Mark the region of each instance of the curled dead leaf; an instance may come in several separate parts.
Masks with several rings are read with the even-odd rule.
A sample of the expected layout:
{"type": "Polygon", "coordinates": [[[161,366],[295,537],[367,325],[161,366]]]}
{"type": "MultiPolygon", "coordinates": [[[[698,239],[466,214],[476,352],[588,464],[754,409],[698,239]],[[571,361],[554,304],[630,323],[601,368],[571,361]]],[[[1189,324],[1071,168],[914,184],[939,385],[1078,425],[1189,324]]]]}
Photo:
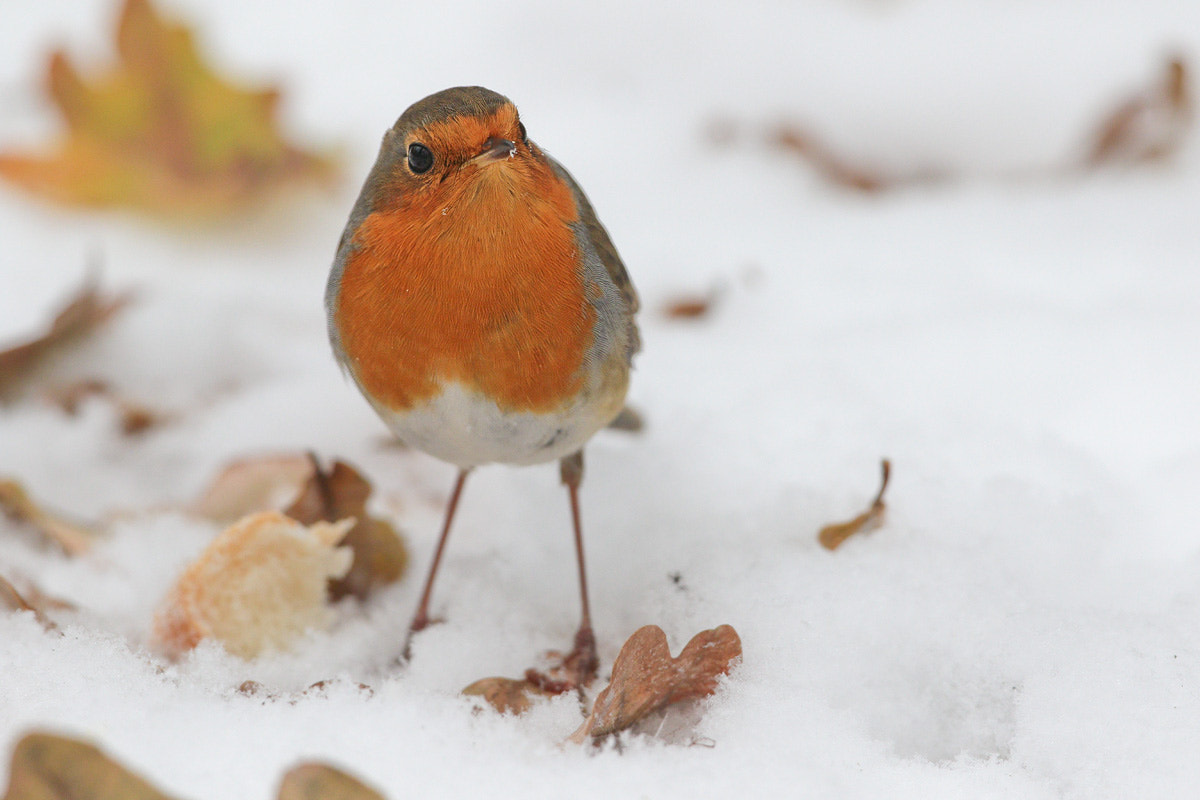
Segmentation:
{"type": "Polygon", "coordinates": [[[97,536],[95,532],[79,524],[68,521],[44,509],[32,499],[22,485],[11,479],[0,478],[0,511],[13,521],[26,524],[45,538],[59,546],[67,555],[76,556],[88,552],[97,536]]]}
{"type": "Polygon", "coordinates": [[[1085,159],[1085,166],[1096,167],[1113,163],[1132,163],[1161,161],[1174,155],[1182,145],[1193,123],[1190,71],[1181,55],[1167,58],[1155,82],[1117,105],[1099,124],[1085,159]]]}
{"type": "Polygon", "coordinates": [[[881,463],[881,484],[876,496],[866,511],[849,521],[827,525],[820,530],[818,538],[821,545],[830,550],[836,549],[848,538],[857,533],[867,532],[878,527],[882,522],[886,508],[883,498],[890,476],[890,462],[885,458],[881,463]]]}
{"type": "Polygon", "coordinates": [[[463,689],[461,693],[468,696],[480,697],[499,713],[509,713],[519,715],[529,710],[535,697],[549,697],[553,694],[545,691],[531,681],[523,679],[519,680],[501,677],[489,677],[474,682],[463,689]]]}
{"type": "Polygon", "coordinates": [[[343,578],[331,581],[329,590],[331,599],[337,600],[350,594],[363,600],[377,589],[398,580],[402,576],[407,565],[408,555],[401,538],[391,524],[386,521],[364,516],[346,535],[340,543],[352,550],[354,557],[351,568],[343,578]]]}
{"type": "Polygon", "coordinates": [[[342,771],[327,765],[316,763],[304,763],[293,768],[284,775],[278,794],[278,800],[384,800],[384,796],[352,776],[342,771]]]}
{"type": "Polygon", "coordinates": [[[281,93],[276,87],[260,90],[242,88],[221,76],[206,63],[196,45],[191,30],[160,15],[148,0],[126,0],[119,16],[116,36],[117,64],[106,73],[84,76],[61,51],[50,55],[45,89],[66,123],[66,135],[53,155],[0,154],[0,175],[30,191],[60,203],[96,207],[122,206],[161,216],[212,215],[241,210],[279,188],[305,182],[329,181],[336,172],[332,158],[301,149],[287,141],[279,131],[278,110],[281,93]]]}
{"type": "Polygon", "coordinates": [[[35,732],[26,735],[17,742],[13,752],[5,800],[172,800],[170,797],[93,746],[84,742],[47,733],[35,732]]]}
{"type": "Polygon", "coordinates": [[[29,581],[23,581],[21,590],[24,597],[34,608],[43,612],[56,611],[78,611],[78,606],[72,602],[44,592],[35,584],[29,581]]]}
{"type": "Polygon", "coordinates": [[[93,277],[89,277],[56,314],[46,331],[0,351],[0,402],[12,401],[31,383],[38,370],[46,366],[52,357],[81,343],[107,322],[131,300],[131,294],[109,295],[102,292],[93,277]]]}
{"type": "Polygon", "coordinates": [[[776,148],[797,156],[811,165],[818,174],[834,185],[864,193],[876,193],[892,187],[902,181],[860,165],[856,165],[839,155],[815,134],[795,124],[779,125],[768,138],[769,143],[776,148]]]}
{"type": "Polygon", "coordinates": [[[356,521],[340,544],[353,550],[354,560],[346,575],[330,582],[330,598],[336,600],[349,594],[364,600],[373,590],[399,580],[407,564],[408,555],[400,536],[387,521],[369,516],[365,505],[372,491],[371,484],[353,468],[341,461],[335,461],[329,473],[323,469],[314,455],[310,455],[310,474],[294,501],[284,510],[287,515],[305,524],[321,521],[331,522],[352,517],[356,521]]]}
{"type": "Polygon", "coordinates": [[[25,599],[9,581],[0,575],[0,603],[11,611],[28,611],[38,615],[38,610],[25,599]]]}
{"type": "Polygon", "coordinates": [[[655,711],[677,702],[706,697],[716,690],[719,679],[730,671],[742,653],[740,638],[731,626],[725,625],[699,633],[691,639],[676,658],[671,657],[665,634],[659,626],[647,625],[635,632],[623,646],[614,663],[610,684],[598,694],[589,717],[568,739],[580,745],[628,728],[655,711]]]}
{"type": "Polygon", "coordinates": [[[238,460],[226,466],[189,510],[207,518],[226,524],[250,514],[268,510],[282,510],[288,516],[306,525],[319,521],[332,522],[352,518],[356,521],[341,543],[353,552],[354,560],[349,572],[330,584],[330,596],[334,601],[349,594],[362,599],[381,586],[394,582],[401,577],[407,564],[408,554],[400,534],[385,520],[368,515],[366,507],[373,487],[360,473],[344,462],[336,461],[327,472],[312,452],[255,457],[238,460]]]}
{"type": "Polygon", "coordinates": [[[58,626],[47,616],[47,611],[51,609],[74,609],[73,605],[64,601],[49,596],[43,593],[35,587],[30,586],[22,592],[6,579],[0,575],[0,607],[6,608],[11,611],[28,611],[32,613],[37,621],[47,630],[54,630],[58,626]]]}
{"type": "MultiPolygon", "coordinates": [[[[1194,106],[1191,69],[1182,55],[1175,54],[1166,58],[1152,83],[1123,100],[1097,123],[1082,158],[1072,157],[1057,163],[1016,169],[999,175],[1004,179],[1024,182],[1049,178],[1058,179],[1110,164],[1140,164],[1162,162],[1174,156],[1186,142],[1194,124],[1194,106]]],[[[817,175],[833,185],[866,194],[914,186],[940,185],[966,176],[961,169],[939,168],[888,172],[854,162],[807,126],[786,122],[760,135],[770,148],[796,156],[809,165],[817,175]]],[[[713,146],[723,147],[743,137],[741,127],[732,119],[719,119],[711,123],[706,137],[713,146]]],[[[890,160],[897,163],[904,154],[893,154],[890,160]]]]}
{"type": "Polygon", "coordinates": [[[326,473],[315,454],[308,454],[309,472],[298,494],[284,512],[292,518],[307,524],[321,520],[330,521],[363,515],[366,502],[372,491],[371,485],[353,468],[341,461],[335,461],[332,469],[326,473]]]}

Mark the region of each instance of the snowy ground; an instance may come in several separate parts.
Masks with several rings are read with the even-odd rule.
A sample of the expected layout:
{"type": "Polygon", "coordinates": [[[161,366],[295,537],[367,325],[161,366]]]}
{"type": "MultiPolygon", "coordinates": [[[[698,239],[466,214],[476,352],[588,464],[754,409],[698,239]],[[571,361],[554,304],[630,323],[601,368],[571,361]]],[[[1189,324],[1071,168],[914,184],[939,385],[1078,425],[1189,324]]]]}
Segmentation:
{"type": "MultiPolygon", "coordinates": [[[[862,2],[537,5],[338,3],[299,13],[293,3],[176,1],[170,7],[202,23],[206,50],[252,77],[287,80],[289,125],[312,140],[344,144],[351,176],[336,197],[312,197],[231,231],[164,228],[122,215],[62,213],[0,188],[0,339],[34,328],[99,255],[107,286],[138,288],[140,303],[61,369],[63,375],[99,375],[178,419],[141,439],[123,439],[101,401],[74,418],[33,403],[0,410],[0,466],[52,506],[92,519],[125,512],[108,543],[81,561],[53,556],[0,520],[0,574],[20,574],[85,608],[55,637],[23,614],[0,617],[0,752],[30,727],[49,728],[93,740],[166,790],[188,798],[269,798],[283,769],[303,757],[336,762],[393,796],[951,798],[1191,797],[1200,783],[1200,241],[1196,232],[1200,166],[1195,139],[1173,166],[1024,182],[1008,176],[1077,155],[1092,122],[1123,94],[1148,80],[1169,47],[1200,56],[1200,6],[1171,2],[862,2]],[[165,509],[191,499],[225,461],[255,452],[311,449],[358,464],[379,486],[379,508],[406,530],[418,573],[426,566],[452,469],[423,456],[379,448],[383,427],[336,370],[324,338],[322,284],[347,212],[382,132],[413,99],[461,83],[483,83],[514,98],[533,137],[576,173],[612,234],[642,295],[644,347],[630,398],[649,421],[642,436],[602,433],[591,446],[584,498],[595,615],[605,665],[638,625],[661,624],[676,650],[696,631],[729,622],[741,633],[746,656],[693,731],[713,747],[635,741],[591,756],[557,745],[579,722],[573,701],[546,703],[524,718],[474,715],[457,690],[486,674],[518,675],[538,652],[567,643],[577,621],[566,501],[553,467],[481,470],[468,489],[435,603],[448,620],[419,637],[409,669],[388,670],[418,590],[412,576],[365,607],[346,605],[333,632],[250,664],[208,646],[174,666],[144,651],[152,610],[175,575],[216,530],[165,509]],[[703,133],[714,116],[761,126],[784,117],[807,121],[850,154],[899,171],[938,167],[967,173],[962,181],[865,198],[825,186],[800,165],[744,140],[714,148],[703,133]],[[887,525],[831,554],[814,541],[820,525],[855,515],[874,493],[880,456],[894,461],[887,525]],[[721,287],[713,315],[689,324],[657,313],[669,297],[721,287]],[[269,702],[235,693],[246,678],[285,692],[333,677],[325,693],[269,702]]],[[[32,141],[55,123],[31,98],[41,52],[56,41],[101,62],[107,58],[108,3],[56,0],[10,10],[0,28],[0,94],[6,107],[0,145],[32,141]]]]}

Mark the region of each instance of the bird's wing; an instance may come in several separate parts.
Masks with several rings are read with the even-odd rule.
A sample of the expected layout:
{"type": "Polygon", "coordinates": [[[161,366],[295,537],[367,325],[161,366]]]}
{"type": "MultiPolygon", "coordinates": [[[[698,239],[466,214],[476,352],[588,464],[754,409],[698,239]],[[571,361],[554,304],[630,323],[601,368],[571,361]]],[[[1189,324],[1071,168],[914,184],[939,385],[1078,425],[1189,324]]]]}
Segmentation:
{"type": "Polygon", "coordinates": [[[629,308],[631,315],[640,309],[640,300],[623,263],[614,245],[582,189],[565,168],[551,157],[551,163],[556,171],[566,182],[572,190],[581,219],[584,223],[589,239],[599,255],[606,270],[629,308]]]}

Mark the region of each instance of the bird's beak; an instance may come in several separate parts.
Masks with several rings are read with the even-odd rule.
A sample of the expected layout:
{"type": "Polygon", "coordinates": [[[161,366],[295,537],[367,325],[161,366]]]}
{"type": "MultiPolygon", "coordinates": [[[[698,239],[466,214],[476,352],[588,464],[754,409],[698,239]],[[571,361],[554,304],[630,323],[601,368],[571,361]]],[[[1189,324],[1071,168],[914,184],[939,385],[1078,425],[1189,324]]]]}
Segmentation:
{"type": "Polygon", "coordinates": [[[515,156],[517,151],[515,143],[507,139],[493,137],[486,140],[480,153],[471,160],[477,163],[486,164],[507,159],[515,156]]]}

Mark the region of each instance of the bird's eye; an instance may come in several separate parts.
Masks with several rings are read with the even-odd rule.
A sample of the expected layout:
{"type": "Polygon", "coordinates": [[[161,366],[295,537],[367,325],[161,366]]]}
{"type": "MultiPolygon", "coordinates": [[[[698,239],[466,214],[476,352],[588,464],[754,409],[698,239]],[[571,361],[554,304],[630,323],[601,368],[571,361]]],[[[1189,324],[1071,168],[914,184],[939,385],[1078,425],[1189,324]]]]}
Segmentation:
{"type": "Polygon", "coordinates": [[[526,128],[523,122],[519,122],[519,130],[522,142],[527,143],[527,135],[526,128]]]}
{"type": "Polygon", "coordinates": [[[407,159],[410,170],[416,174],[426,173],[432,166],[434,161],[434,156],[430,149],[421,143],[413,143],[409,145],[407,159]]]}

